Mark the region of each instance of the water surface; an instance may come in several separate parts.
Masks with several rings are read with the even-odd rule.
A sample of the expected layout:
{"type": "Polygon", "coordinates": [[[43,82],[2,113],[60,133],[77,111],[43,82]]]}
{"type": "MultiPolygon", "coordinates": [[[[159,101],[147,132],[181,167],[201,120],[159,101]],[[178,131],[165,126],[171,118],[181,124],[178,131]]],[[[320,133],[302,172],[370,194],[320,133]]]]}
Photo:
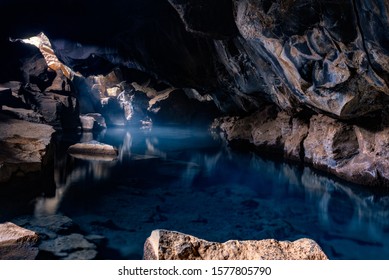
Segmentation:
{"type": "Polygon", "coordinates": [[[174,127],[155,127],[150,131],[135,129],[109,129],[98,135],[84,134],[82,141],[93,139],[113,145],[119,149],[119,159],[115,161],[92,161],[73,158],[65,153],[66,148],[75,141],[74,137],[63,135],[59,140],[55,166],[56,195],[52,198],[40,198],[33,204],[35,216],[60,213],[73,219],[85,233],[102,235],[107,238],[109,251],[102,257],[122,259],[141,259],[144,241],[154,229],[165,229],[179,231],[212,241],[223,242],[232,239],[240,240],[274,238],[281,240],[294,240],[304,237],[315,239],[331,259],[389,259],[389,197],[370,192],[363,188],[343,183],[317,173],[309,168],[266,159],[251,153],[241,153],[232,151],[207,131],[174,127]]]}

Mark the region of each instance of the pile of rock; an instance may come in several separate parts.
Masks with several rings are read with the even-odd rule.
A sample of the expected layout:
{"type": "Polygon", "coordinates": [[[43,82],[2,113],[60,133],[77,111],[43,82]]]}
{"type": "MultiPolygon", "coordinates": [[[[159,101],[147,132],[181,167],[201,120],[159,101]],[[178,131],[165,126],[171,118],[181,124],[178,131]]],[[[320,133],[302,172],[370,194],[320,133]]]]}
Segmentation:
{"type": "Polygon", "coordinates": [[[70,218],[60,215],[49,215],[51,216],[31,217],[22,217],[14,221],[16,224],[36,233],[36,236],[39,236],[40,242],[35,244],[39,255],[37,254],[39,258],[48,259],[59,259],[76,260],[74,259],[86,260],[95,259],[98,253],[97,248],[105,239],[104,237],[95,235],[85,236],[79,232],[78,227],[70,218]]]}

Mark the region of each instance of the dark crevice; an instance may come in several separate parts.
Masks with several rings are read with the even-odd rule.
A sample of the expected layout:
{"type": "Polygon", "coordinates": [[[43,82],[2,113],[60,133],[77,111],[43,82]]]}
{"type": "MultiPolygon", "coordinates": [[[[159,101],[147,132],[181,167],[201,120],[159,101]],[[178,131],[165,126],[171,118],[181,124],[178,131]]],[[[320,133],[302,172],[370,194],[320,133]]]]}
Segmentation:
{"type": "Polygon", "coordinates": [[[357,27],[361,35],[362,43],[363,48],[367,56],[368,61],[371,68],[372,67],[373,69],[373,64],[370,58],[367,46],[366,47],[364,32],[363,34],[363,29],[361,23],[360,17],[358,11],[356,0],[352,0],[352,3],[356,19],[357,23],[357,27]]]}

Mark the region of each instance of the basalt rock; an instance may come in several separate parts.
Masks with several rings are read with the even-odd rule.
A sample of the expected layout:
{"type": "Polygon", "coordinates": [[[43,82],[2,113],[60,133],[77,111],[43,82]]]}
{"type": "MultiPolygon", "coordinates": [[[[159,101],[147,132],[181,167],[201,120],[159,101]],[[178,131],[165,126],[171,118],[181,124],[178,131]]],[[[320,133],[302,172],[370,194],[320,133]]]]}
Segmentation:
{"type": "Polygon", "coordinates": [[[304,118],[292,117],[283,111],[279,111],[275,106],[270,105],[255,113],[246,117],[230,117],[218,119],[213,123],[212,128],[215,129],[220,128],[225,135],[227,140],[231,142],[243,141],[248,142],[260,150],[283,155],[287,158],[295,160],[301,160],[301,156],[304,151],[302,144],[308,134],[308,124],[304,118]]]}
{"type": "MultiPolygon", "coordinates": [[[[77,101],[82,114],[101,113],[109,125],[125,125],[154,118],[163,121],[191,120],[191,108],[209,114],[204,102],[197,107],[185,106],[174,107],[174,103],[184,104],[188,91],[197,92],[200,97],[209,99],[225,115],[240,117],[224,121],[227,137],[247,139],[259,149],[271,148],[289,158],[305,161],[348,180],[372,183],[386,181],[386,124],[372,131],[358,124],[368,121],[371,115],[379,116],[387,114],[389,93],[389,6],[385,0],[353,1],[224,0],[208,1],[180,0],[159,1],[153,0],[118,2],[98,6],[91,0],[83,1],[76,10],[71,3],[61,3],[61,10],[46,0],[39,6],[22,0],[2,4],[2,10],[17,11],[19,21],[11,25],[13,36],[24,36],[28,31],[19,32],[28,26],[32,31],[44,26],[47,33],[53,36],[51,43],[43,33],[36,36],[42,39],[41,44],[32,39],[26,41],[39,47],[42,53],[33,60],[25,60],[24,69],[25,86],[23,99],[50,124],[78,122],[77,101]],[[154,90],[158,94],[151,96],[149,90],[139,90],[134,83],[149,86],[148,80],[162,81],[168,87],[154,90]],[[140,82],[118,72],[117,68],[142,72],[147,78],[140,82]],[[263,119],[263,107],[274,103],[273,113],[263,119]],[[27,15],[18,8],[21,3],[25,4],[27,15]],[[241,117],[259,111],[257,117],[241,117]],[[36,16],[25,25],[30,13],[36,16]],[[64,116],[76,116],[67,121],[63,121],[64,116]],[[69,34],[69,26],[74,26],[73,32],[69,34]],[[369,144],[375,152],[368,152],[369,144]],[[110,20],[95,21],[103,17],[110,20]],[[171,103],[167,97],[171,92],[171,103]],[[55,14],[55,21],[50,15],[55,14]],[[73,99],[73,92],[78,99],[73,99]]],[[[4,49],[20,48],[14,39],[4,49]]],[[[6,65],[16,65],[0,54],[6,65]]],[[[9,98],[9,92],[3,92],[5,100],[9,98]]]]}
{"type": "Polygon", "coordinates": [[[80,115],[81,126],[83,130],[83,131],[87,131],[100,130],[107,128],[107,126],[104,118],[101,114],[95,113],[91,113],[84,115],[80,115]]]}
{"type": "Polygon", "coordinates": [[[50,155],[49,151],[51,136],[54,132],[54,130],[51,126],[43,124],[37,124],[21,120],[16,120],[4,115],[0,114],[0,167],[0,183],[8,182],[11,178],[16,177],[20,178],[32,174],[40,174],[47,163],[50,155]]]}
{"type": "Polygon", "coordinates": [[[75,233],[69,234],[71,235],[60,236],[55,239],[44,241],[39,245],[39,250],[43,252],[52,254],[53,256],[57,258],[73,260],[78,259],[82,259],[87,260],[94,259],[97,255],[96,246],[85,239],[83,235],[75,233]]]}
{"type": "Polygon", "coordinates": [[[287,241],[278,241],[273,239],[244,241],[232,240],[222,243],[212,242],[196,238],[196,237],[177,232],[162,230],[155,230],[146,241],[144,247],[144,259],[149,260],[325,260],[328,258],[315,241],[305,238],[297,240],[293,242],[287,241]]]}
{"type": "Polygon", "coordinates": [[[82,143],[78,143],[73,145],[68,148],[68,153],[74,157],[83,159],[96,160],[100,160],[111,161],[117,158],[118,152],[116,148],[110,145],[104,144],[93,140],[93,141],[82,143]]]}
{"type": "Polygon", "coordinates": [[[22,91],[26,104],[35,111],[39,112],[43,117],[44,122],[53,126],[57,129],[76,129],[79,125],[79,119],[78,102],[74,95],[73,89],[68,78],[64,76],[63,72],[59,70],[54,71],[53,69],[49,68],[47,62],[39,54],[25,61],[23,66],[24,76],[24,84],[22,91]]]}
{"type": "Polygon", "coordinates": [[[307,163],[318,169],[331,173],[345,180],[360,184],[374,186],[389,186],[389,175],[387,171],[389,167],[388,138],[388,128],[384,125],[372,125],[368,128],[365,124],[340,121],[321,114],[316,114],[309,116],[291,116],[273,106],[269,106],[247,117],[227,117],[216,120],[213,124],[213,129],[220,128],[227,141],[249,143],[259,151],[269,153],[282,155],[286,158],[307,163]]]}
{"type": "MultiPolygon", "coordinates": [[[[240,113],[260,109],[263,99],[270,100],[284,110],[296,112],[306,108],[342,119],[358,118],[378,110],[383,110],[389,91],[388,87],[389,55],[388,46],[389,8],[385,0],[363,1],[306,1],[230,0],[204,1],[180,0],[158,1],[154,0],[111,3],[107,5],[98,5],[91,1],[84,1],[76,10],[70,3],[61,3],[61,10],[46,0],[40,5],[31,5],[26,1],[21,0],[1,5],[3,10],[19,11],[18,4],[22,3],[41,20],[28,22],[33,30],[43,26],[54,36],[51,46],[56,55],[64,64],[86,76],[103,72],[108,73],[107,68],[119,65],[145,72],[168,82],[175,87],[197,89],[202,95],[210,93],[218,106],[223,112],[240,113]],[[50,17],[50,9],[56,10],[56,21],[50,17]],[[101,22],[96,15],[105,16],[108,20],[101,22]],[[69,34],[69,24],[77,27],[69,34]],[[83,13],[76,12],[84,9],[83,13]]],[[[15,23],[15,34],[19,35],[24,23],[15,23]]],[[[18,18],[30,18],[22,13],[18,18]]]]}
{"type": "Polygon", "coordinates": [[[25,229],[14,224],[9,222],[0,224],[0,260],[29,260],[37,258],[38,252],[37,244],[39,240],[38,235],[34,232],[30,230],[25,229]]]}

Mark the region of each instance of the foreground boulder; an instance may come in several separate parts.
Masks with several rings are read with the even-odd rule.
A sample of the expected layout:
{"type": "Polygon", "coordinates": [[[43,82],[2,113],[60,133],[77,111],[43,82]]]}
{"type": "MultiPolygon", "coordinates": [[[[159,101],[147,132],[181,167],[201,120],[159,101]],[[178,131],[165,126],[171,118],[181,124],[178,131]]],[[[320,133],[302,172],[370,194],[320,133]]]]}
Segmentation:
{"type": "Polygon", "coordinates": [[[36,245],[39,239],[38,235],[34,232],[30,230],[20,227],[12,223],[9,222],[0,224],[0,260],[20,260],[35,259],[38,254],[38,248],[34,245],[36,245]]]}
{"type": "Polygon", "coordinates": [[[164,230],[154,230],[146,241],[144,247],[144,259],[149,260],[325,260],[328,258],[315,241],[305,238],[297,240],[293,242],[287,241],[279,241],[272,239],[243,241],[231,240],[224,243],[211,242],[188,235],[182,233],[164,230]]]}

